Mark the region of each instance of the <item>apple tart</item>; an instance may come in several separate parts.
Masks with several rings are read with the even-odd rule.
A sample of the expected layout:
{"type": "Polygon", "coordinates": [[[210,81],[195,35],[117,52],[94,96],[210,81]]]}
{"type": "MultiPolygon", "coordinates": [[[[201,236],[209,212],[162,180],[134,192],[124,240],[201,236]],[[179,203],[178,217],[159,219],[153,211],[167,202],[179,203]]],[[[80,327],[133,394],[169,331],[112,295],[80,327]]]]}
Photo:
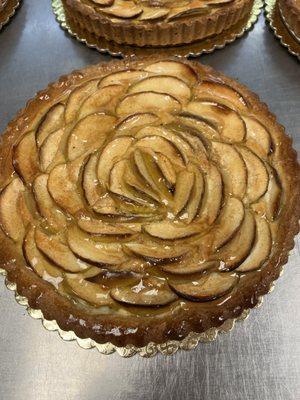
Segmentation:
{"type": "Polygon", "coordinates": [[[0,12],[3,10],[7,3],[7,0],[0,0],[0,12]]]}
{"type": "Polygon", "coordinates": [[[249,16],[253,6],[254,0],[180,0],[176,1],[168,0],[62,0],[65,12],[68,20],[83,29],[97,36],[122,44],[141,46],[162,46],[184,44],[207,38],[221,33],[229,29],[249,16]]]}
{"type": "Polygon", "coordinates": [[[296,153],[283,129],[256,96],[243,86],[205,66],[178,58],[161,59],[152,58],[118,61],[91,66],[63,77],[36,96],[9,125],[3,136],[0,152],[0,210],[1,238],[0,243],[1,267],[6,270],[10,281],[16,282],[18,293],[26,297],[31,307],[41,309],[46,319],[57,321],[62,330],[73,330],[81,338],[91,338],[100,343],[145,345],[152,341],[159,343],[187,336],[191,331],[203,332],[241,314],[246,309],[254,307],[278,277],[298,231],[300,176],[296,153]]]}
{"type": "Polygon", "coordinates": [[[300,39],[300,0],[279,0],[279,7],[282,15],[287,25],[288,29],[290,29],[295,36],[300,39]]]}

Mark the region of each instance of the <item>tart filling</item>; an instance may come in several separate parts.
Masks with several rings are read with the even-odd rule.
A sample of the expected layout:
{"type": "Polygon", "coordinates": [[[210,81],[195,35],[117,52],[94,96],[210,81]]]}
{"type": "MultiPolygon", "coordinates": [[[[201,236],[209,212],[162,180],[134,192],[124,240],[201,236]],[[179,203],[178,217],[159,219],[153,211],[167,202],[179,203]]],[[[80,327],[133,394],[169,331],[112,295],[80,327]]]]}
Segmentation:
{"type": "Polygon", "coordinates": [[[178,59],[150,59],[114,62],[87,68],[69,75],[39,94],[9,126],[0,151],[1,159],[0,193],[1,260],[11,279],[17,282],[19,293],[28,297],[30,306],[40,308],[48,319],[56,319],[62,329],[73,330],[82,337],[91,337],[99,342],[111,341],[120,345],[131,343],[138,345],[184,337],[192,330],[201,332],[239,314],[246,308],[253,307],[278,276],[298,229],[299,207],[299,168],[289,140],[265,106],[245,88],[206,67],[178,59]]]}

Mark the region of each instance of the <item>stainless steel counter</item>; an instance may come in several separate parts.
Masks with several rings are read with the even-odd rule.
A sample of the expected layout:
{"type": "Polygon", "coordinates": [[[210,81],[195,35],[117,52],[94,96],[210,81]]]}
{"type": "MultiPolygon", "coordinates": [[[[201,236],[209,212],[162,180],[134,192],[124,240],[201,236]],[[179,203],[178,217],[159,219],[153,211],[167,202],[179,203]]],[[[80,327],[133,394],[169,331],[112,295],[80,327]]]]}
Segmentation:
{"type": "MultiPolygon", "coordinates": [[[[263,307],[253,311],[247,321],[237,325],[232,333],[220,336],[216,342],[200,346],[192,352],[181,352],[169,358],[158,356],[153,359],[143,359],[137,356],[130,359],[122,359],[119,355],[104,356],[93,350],[82,350],[74,343],[64,343],[57,334],[46,331],[39,322],[30,318],[25,309],[16,304],[12,293],[5,289],[2,277],[0,281],[0,400],[101,400],[138,400],[142,399],[185,400],[300,400],[300,267],[300,250],[299,241],[292,252],[284,276],[279,280],[273,293],[266,298],[263,307]]],[[[50,0],[26,0],[10,23],[0,34],[0,131],[34,93],[63,74],[91,63],[110,60],[108,56],[100,55],[71,38],[59,28],[51,11],[50,0]]],[[[259,22],[249,34],[224,49],[202,57],[201,61],[210,65],[246,84],[261,96],[295,140],[295,146],[300,152],[300,65],[296,58],[290,56],[274,37],[261,16],[259,22]]]]}

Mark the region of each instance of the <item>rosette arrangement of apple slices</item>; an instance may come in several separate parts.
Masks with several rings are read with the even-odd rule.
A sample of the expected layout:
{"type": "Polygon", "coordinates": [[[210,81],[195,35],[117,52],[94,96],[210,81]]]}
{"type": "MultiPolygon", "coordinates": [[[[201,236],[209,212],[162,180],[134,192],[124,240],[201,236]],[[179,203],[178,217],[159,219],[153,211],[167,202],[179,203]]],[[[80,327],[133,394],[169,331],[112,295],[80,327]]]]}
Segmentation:
{"type": "MultiPolygon", "coordinates": [[[[272,253],[272,246],[277,240],[278,223],[284,209],[284,184],[280,176],[287,172],[278,164],[281,133],[272,134],[267,125],[265,109],[253,106],[240,86],[205,67],[177,59],[159,60],[151,59],[132,62],[117,62],[104,69],[100,66],[91,67],[70,78],[65,88],[63,80],[54,85],[54,94],[45,94],[38,101],[43,105],[28,122],[24,131],[13,146],[12,166],[0,196],[0,222],[3,231],[21,253],[28,267],[42,279],[54,285],[59,294],[86,308],[111,313],[125,312],[136,313],[196,302],[198,307],[222,302],[242,289],[242,283],[264,270],[272,253]]],[[[270,116],[269,125],[275,124],[270,116]]]]}

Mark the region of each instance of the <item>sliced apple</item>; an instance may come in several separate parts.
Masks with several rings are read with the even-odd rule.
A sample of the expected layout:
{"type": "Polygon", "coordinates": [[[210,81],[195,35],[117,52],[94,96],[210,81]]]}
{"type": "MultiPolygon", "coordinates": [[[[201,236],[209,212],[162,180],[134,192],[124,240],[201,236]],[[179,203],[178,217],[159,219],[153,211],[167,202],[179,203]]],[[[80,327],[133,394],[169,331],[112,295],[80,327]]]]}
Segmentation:
{"type": "Polygon", "coordinates": [[[192,189],[194,182],[194,173],[186,170],[182,170],[178,175],[177,178],[174,197],[173,210],[174,214],[176,215],[182,211],[182,210],[186,205],[189,199],[192,189]]]}
{"type": "Polygon", "coordinates": [[[124,178],[124,182],[142,194],[146,200],[149,196],[149,200],[152,204],[153,200],[156,202],[160,202],[160,197],[157,192],[158,191],[153,190],[150,186],[143,178],[138,171],[136,167],[132,162],[126,170],[125,169],[124,178]]]}
{"type": "Polygon", "coordinates": [[[76,277],[71,274],[67,274],[66,279],[67,283],[74,293],[80,298],[95,306],[108,306],[113,304],[114,302],[109,294],[109,289],[100,284],[90,282],[84,279],[76,277]]]}
{"type": "Polygon", "coordinates": [[[111,16],[122,19],[128,19],[138,17],[143,11],[143,9],[137,5],[132,1],[128,0],[124,1],[125,0],[115,0],[114,4],[112,6],[101,9],[101,13],[102,12],[111,16]]]}
{"type": "Polygon", "coordinates": [[[201,278],[197,280],[196,279],[186,283],[169,283],[170,287],[179,295],[189,300],[196,301],[210,301],[222,297],[231,292],[238,282],[239,278],[236,274],[229,274],[213,272],[212,273],[205,275],[201,278]]]}
{"type": "Polygon", "coordinates": [[[240,228],[231,240],[221,248],[217,256],[218,259],[223,261],[224,265],[224,270],[231,270],[237,267],[249,254],[251,252],[255,237],[255,219],[250,211],[246,211],[245,216],[240,228]]]}
{"type": "Polygon", "coordinates": [[[194,15],[202,14],[206,13],[209,9],[207,5],[203,3],[198,2],[194,2],[187,5],[185,5],[178,7],[171,8],[171,10],[167,18],[167,20],[171,21],[178,18],[181,18],[194,15]]]}
{"type": "Polygon", "coordinates": [[[42,120],[42,121],[37,129],[36,134],[36,140],[39,147],[43,144],[44,140],[48,137],[48,135],[62,127],[64,122],[64,117],[65,107],[61,104],[56,104],[50,108],[42,120]]]}
{"type": "Polygon", "coordinates": [[[115,288],[110,291],[111,296],[117,301],[124,303],[140,306],[159,306],[166,305],[176,300],[177,296],[170,290],[165,280],[153,277],[149,278],[144,278],[138,282],[133,286],[132,285],[128,286],[120,287],[115,288]]]}
{"type": "Polygon", "coordinates": [[[267,157],[271,150],[272,144],[270,135],[266,127],[265,127],[257,120],[254,117],[242,116],[246,126],[246,133],[247,131],[246,142],[247,146],[259,156],[267,157]]]}
{"type": "Polygon", "coordinates": [[[103,189],[100,184],[97,178],[96,169],[98,161],[98,154],[92,154],[85,165],[83,171],[82,185],[85,197],[88,203],[92,208],[96,204],[99,199],[99,197],[102,193],[103,189]]]}
{"type": "Polygon", "coordinates": [[[88,217],[82,216],[78,221],[78,226],[83,230],[91,234],[102,235],[131,235],[136,233],[141,232],[141,224],[132,222],[124,223],[110,223],[88,217]]]}
{"type": "Polygon", "coordinates": [[[19,142],[14,148],[13,153],[13,164],[16,171],[26,184],[31,183],[35,176],[39,172],[38,156],[35,138],[35,133],[36,132],[32,131],[24,135],[19,142]]]}
{"type": "Polygon", "coordinates": [[[161,153],[156,153],[155,158],[156,156],[155,160],[164,177],[166,180],[169,187],[173,187],[175,185],[176,181],[176,172],[174,168],[172,163],[167,156],[161,153]]]}
{"type": "Polygon", "coordinates": [[[143,13],[139,16],[139,20],[144,21],[152,21],[161,18],[165,16],[169,13],[169,9],[168,8],[158,7],[149,7],[143,6],[143,13]]]}
{"type": "Polygon", "coordinates": [[[40,213],[46,220],[50,227],[57,231],[61,230],[65,227],[67,222],[66,218],[62,212],[57,207],[49,193],[47,188],[48,180],[48,174],[42,174],[37,176],[33,183],[33,191],[37,206],[40,213]]]}
{"type": "Polygon", "coordinates": [[[256,270],[260,268],[265,262],[268,258],[270,254],[272,246],[272,238],[270,229],[269,224],[266,220],[258,215],[255,215],[256,227],[256,232],[255,241],[251,252],[248,257],[244,260],[236,270],[236,271],[241,272],[246,272],[256,270]]]}
{"type": "Polygon", "coordinates": [[[204,188],[204,181],[201,173],[198,169],[198,168],[194,166],[193,168],[194,178],[193,187],[192,185],[191,190],[188,202],[186,206],[186,214],[187,218],[185,219],[188,224],[192,222],[196,216],[198,211],[200,208],[201,201],[203,196],[204,188]]]}
{"type": "Polygon", "coordinates": [[[91,267],[81,260],[74,256],[69,247],[61,242],[54,236],[49,236],[45,234],[40,230],[36,228],[35,235],[35,239],[37,247],[44,254],[58,266],[62,268],[66,271],[75,272],[81,272],[91,267]]]}
{"type": "Polygon", "coordinates": [[[120,84],[123,85],[127,85],[134,82],[135,81],[143,79],[149,76],[149,72],[143,71],[144,70],[140,70],[126,69],[128,70],[124,70],[115,72],[109,74],[103,78],[102,79],[99,84],[99,87],[104,87],[110,85],[120,84]]]}
{"type": "Polygon", "coordinates": [[[159,266],[161,269],[166,272],[177,275],[181,275],[198,273],[204,271],[214,268],[218,267],[218,262],[214,261],[206,261],[199,258],[189,258],[188,256],[175,263],[171,263],[159,266]]]}
{"type": "Polygon", "coordinates": [[[223,188],[221,175],[216,167],[212,163],[204,175],[205,179],[205,187],[203,199],[202,204],[200,211],[200,220],[209,224],[209,225],[213,224],[217,217],[219,213],[221,205],[223,188]]]}
{"type": "Polygon", "coordinates": [[[240,155],[231,145],[223,143],[217,142],[212,142],[212,158],[217,162],[220,167],[220,171],[222,175],[224,184],[225,184],[225,189],[227,193],[237,197],[242,198],[245,194],[247,186],[247,171],[245,163],[243,159],[240,155]]]}
{"type": "Polygon", "coordinates": [[[196,83],[198,79],[197,74],[193,68],[183,62],[179,61],[171,60],[163,60],[151,64],[144,68],[147,71],[162,75],[166,75],[173,76],[179,78],[184,81],[188,84],[192,85],[196,83]]]}
{"type": "Polygon", "coordinates": [[[180,239],[192,236],[201,233],[201,226],[196,224],[191,225],[187,225],[176,222],[162,221],[160,222],[156,222],[144,225],[145,232],[154,237],[166,240],[171,240],[180,239]]]}
{"type": "Polygon", "coordinates": [[[127,255],[123,252],[121,243],[103,243],[96,241],[92,240],[92,236],[88,235],[74,226],[68,230],[68,243],[72,251],[79,257],[85,260],[87,260],[93,263],[112,265],[122,264],[121,263],[127,260],[127,255]]]}
{"type": "Polygon", "coordinates": [[[175,246],[177,247],[163,244],[156,244],[148,245],[150,244],[132,243],[128,243],[123,246],[135,254],[142,257],[153,260],[170,260],[179,258],[186,254],[190,249],[189,247],[175,246]]]}
{"type": "Polygon", "coordinates": [[[102,6],[109,6],[113,4],[114,2],[114,0],[93,0],[91,1],[97,5],[102,6]]]}
{"type": "Polygon", "coordinates": [[[134,140],[132,137],[121,137],[113,140],[106,145],[99,157],[99,160],[97,168],[97,174],[99,181],[104,183],[108,183],[109,179],[110,172],[113,166],[124,156],[128,149],[132,144],[134,140]]]}
{"type": "Polygon", "coordinates": [[[152,92],[167,94],[177,99],[181,104],[188,102],[191,96],[191,90],[185,82],[178,78],[166,75],[162,75],[158,76],[152,76],[139,81],[133,84],[129,89],[129,93],[152,92]]]}
{"type": "Polygon", "coordinates": [[[58,161],[63,162],[63,160],[59,160],[57,156],[60,151],[59,145],[65,133],[65,129],[63,128],[53,132],[47,136],[40,148],[39,156],[41,169],[43,172],[47,172],[48,170],[53,168],[58,161]]]}
{"type": "Polygon", "coordinates": [[[88,115],[105,111],[105,112],[109,112],[113,111],[118,98],[121,96],[124,91],[124,87],[121,85],[111,85],[99,88],[92,93],[88,98],[84,100],[79,110],[79,119],[81,119],[88,115]]]}
{"type": "Polygon", "coordinates": [[[68,141],[68,156],[70,160],[74,160],[75,158],[79,157],[84,154],[88,154],[100,147],[101,147],[107,138],[108,134],[113,130],[116,121],[115,117],[101,113],[90,115],[79,121],[71,132],[68,141]]]}
{"type": "Polygon", "coordinates": [[[267,170],[264,164],[259,157],[255,155],[252,151],[246,148],[242,147],[238,147],[237,149],[242,156],[246,166],[247,170],[247,187],[244,199],[246,202],[251,203],[257,201],[260,197],[264,195],[268,187],[269,178],[267,170]]]}
{"type": "Polygon", "coordinates": [[[123,134],[127,132],[131,135],[133,134],[139,129],[145,126],[159,124],[160,122],[159,118],[154,114],[152,113],[146,113],[140,112],[142,113],[138,113],[131,115],[120,122],[116,127],[116,134],[123,134]]]}
{"type": "Polygon", "coordinates": [[[217,126],[204,119],[199,116],[191,114],[187,112],[182,112],[177,118],[176,120],[184,126],[187,126],[191,128],[195,129],[196,132],[202,137],[209,140],[220,140],[221,138],[220,134],[218,131],[217,126]]]}
{"type": "Polygon", "coordinates": [[[84,100],[88,98],[97,88],[99,80],[95,79],[89,81],[74,89],[70,94],[67,101],[64,116],[66,124],[71,123],[76,117],[78,113],[80,107],[84,100]]]}
{"type": "Polygon", "coordinates": [[[63,271],[54,265],[45,258],[36,246],[35,239],[35,228],[31,227],[28,231],[25,237],[23,245],[23,252],[26,259],[29,264],[36,273],[42,278],[49,276],[55,278],[62,277],[63,271]]]}
{"type": "Polygon", "coordinates": [[[185,108],[184,111],[208,121],[210,123],[217,127],[223,139],[231,143],[235,142],[239,142],[243,141],[246,135],[246,128],[244,122],[238,113],[224,105],[212,102],[200,101],[190,102],[185,108]]]}
{"type": "Polygon", "coordinates": [[[0,226],[6,235],[15,241],[17,241],[23,238],[25,230],[24,229],[24,224],[20,210],[20,201],[22,201],[23,192],[26,190],[22,182],[19,178],[14,178],[3,190],[0,194],[0,226]]]}

